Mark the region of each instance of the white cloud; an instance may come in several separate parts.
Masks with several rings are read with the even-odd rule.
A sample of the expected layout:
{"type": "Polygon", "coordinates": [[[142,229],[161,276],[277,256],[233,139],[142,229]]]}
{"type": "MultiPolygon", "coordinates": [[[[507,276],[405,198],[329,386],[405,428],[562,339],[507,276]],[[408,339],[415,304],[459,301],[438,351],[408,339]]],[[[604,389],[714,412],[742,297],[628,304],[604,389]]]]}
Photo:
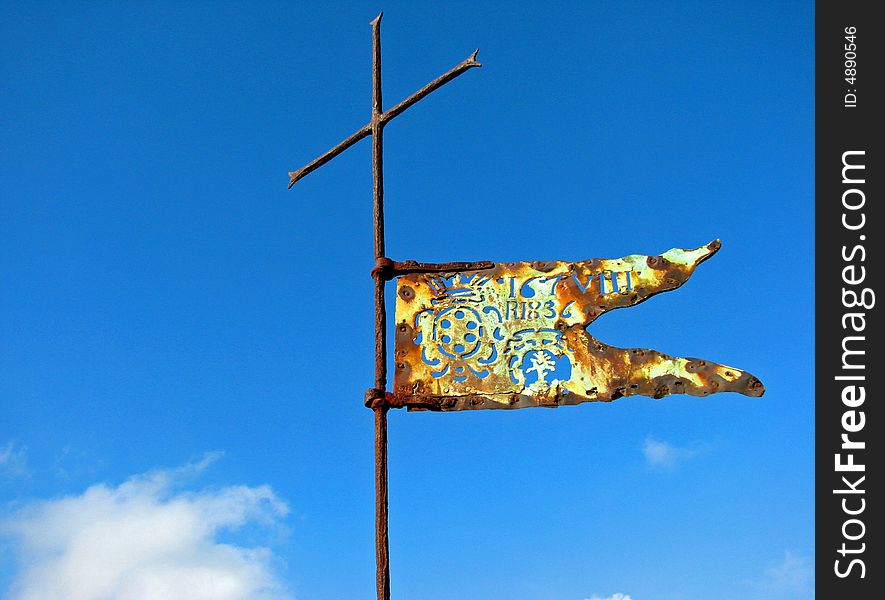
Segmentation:
{"type": "Polygon", "coordinates": [[[274,555],[265,547],[245,547],[219,541],[219,533],[245,529],[256,523],[272,527],[289,509],[268,486],[234,486],[177,492],[174,487],[218,458],[218,454],[208,454],[202,461],[174,470],[162,470],[134,476],[116,487],[101,484],[93,485],[80,495],[32,503],[17,511],[13,517],[0,522],[0,534],[12,538],[18,554],[19,568],[7,597],[11,600],[272,600],[290,599],[273,572],[274,555]]]}
{"type": "Polygon", "coordinates": [[[697,448],[693,448],[678,447],[663,441],[647,438],[644,443],[643,450],[644,455],[647,461],[651,466],[671,468],[682,462],[683,462],[696,456],[702,451],[697,448]]]}
{"type": "Polygon", "coordinates": [[[764,570],[763,586],[766,590],[773,592],[780,597],[807,597],[812,588],[813,570],[806,557],[797,556],[789,551],[785,551],[784,558],[770,565],[764,570]]]}
{"type": "Polygon", "coordinates": [[[613,595],[604,597],[597,595],[592,596],[589,598],[584,599],[586,600],[632,600],[631,596],[625,594],[618,592],[620,593],[614,593],[613,595]]]}
{"type": "Polygon", "coordinates": [[[27,475],[28,472],[26,464],[26,447],[19,446],[14,442],[10,441],[0,448],[0,473],[16,476],[20,476],[27,475]]]}

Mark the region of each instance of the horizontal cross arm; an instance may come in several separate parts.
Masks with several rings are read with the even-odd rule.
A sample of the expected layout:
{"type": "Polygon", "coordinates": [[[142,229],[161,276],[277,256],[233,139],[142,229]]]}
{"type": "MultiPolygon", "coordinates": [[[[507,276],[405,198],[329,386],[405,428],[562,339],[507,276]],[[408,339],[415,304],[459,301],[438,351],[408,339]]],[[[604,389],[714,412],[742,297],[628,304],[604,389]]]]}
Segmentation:
{"type": "Polygon", "coordinates": [[[297,181],[311,172],[329,161],[360,140],[372,134],[372,126],[370,122],[334,147],[322,155],[313,160],[303,167],[293,172],[289,172],[290,180],[288,188],[291,188],[297,181]]]}
{"type": "Polygon", "coordinates": [[[298,170],[289,173],[290,180],[288,187],[290,188],[300,179],[331,160],[358,141],[372,134],[374,125],[381,127],[411,106],[450,81],[472,68],[483,66],[475,59],[479,50],[475,50],[469,57],[447,72],[429,83],[401,102],[368,123],[337,145],[298,170]]]}
{"type": "Polygon", "coordinates": [[[391,120],[403,112],[408,108],[445,84],[472,68],[483,66],[475,59],[479,51],[478,49],[466,59],[449,71],[426,85],[404,100],[382,114],[381,119],[382,124],[391,120]]]}

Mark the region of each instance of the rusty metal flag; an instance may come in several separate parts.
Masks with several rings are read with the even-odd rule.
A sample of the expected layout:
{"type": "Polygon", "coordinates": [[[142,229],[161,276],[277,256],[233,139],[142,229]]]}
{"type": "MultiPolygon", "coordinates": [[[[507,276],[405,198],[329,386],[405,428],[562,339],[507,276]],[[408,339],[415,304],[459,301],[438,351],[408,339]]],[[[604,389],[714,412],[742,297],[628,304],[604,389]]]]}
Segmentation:
{"type": "Polygon", "coordinates": [[[415,273],[399,276],[397,285],[394,397],[411,409],[455,410],[478,409],[509,409],[536,406],[552,407],[592,401],[610,401],[623,396],[642,395],[658,398],[679,393],[701,396],[728,391],[759,397],[765,390],[760,380],[745,371],[700,359],[671,357],[653,350],[616,348],[602,343],[584,329],[602,314],[613,309],[635,305],[660,292],[676,289],[688,280],[697,266],[720,249],[719,239],[695,250],[672,249],[658,256],[632,255],[613,260],[595,259],[571,263],[562,261],[499,263],[487,269],[456,273],[415,273]]]}

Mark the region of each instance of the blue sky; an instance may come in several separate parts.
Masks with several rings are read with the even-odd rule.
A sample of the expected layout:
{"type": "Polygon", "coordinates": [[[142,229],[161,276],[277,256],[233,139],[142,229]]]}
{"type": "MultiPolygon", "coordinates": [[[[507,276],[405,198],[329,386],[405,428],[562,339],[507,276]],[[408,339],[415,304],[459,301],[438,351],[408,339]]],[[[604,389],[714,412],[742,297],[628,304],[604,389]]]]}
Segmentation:
{"type": "Polygon", "coordinates": [[[616,258],[723,240],[723,248],[680,289],[593,322],[590,333],[609,344],[705,358],[751,371],[766,384],[766,396],[635,398],[550,410],[390,413],[391,584],[395,598],[532,600],[810,598],[813,549],[813,245],[813,6],[805,2],[758,2],[490,3],[346,3],[4,2],[0,8],[0,407],[0,587],[9,598],[105,598],[194,597],[202,572],[231,584],[214,598],[366,599],[374,594],[372,414],[361,403],[372,381],[370,141],[362,142],[286,191],[287,175],[365,123],[370,115],[370,20],[383,8],[384,96],[388,107],[479,49],[482,65],[396,118],[385,134],[388,256],[429,261],[616,258]]]}

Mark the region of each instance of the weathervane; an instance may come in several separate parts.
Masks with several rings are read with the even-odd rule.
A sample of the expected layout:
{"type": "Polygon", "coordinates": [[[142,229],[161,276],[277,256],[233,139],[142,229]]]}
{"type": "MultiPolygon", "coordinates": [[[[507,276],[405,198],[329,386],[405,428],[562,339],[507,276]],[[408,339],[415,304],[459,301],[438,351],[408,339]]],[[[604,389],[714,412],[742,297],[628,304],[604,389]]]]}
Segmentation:
{"type": "Polygon", "coordinates": [[[699,359],[671,357],[652,350],[612,348],[595,339],[584,328],[606,311],[638,304],[653,295],[680,287],[699,265],[721,247],[718,240],[694,250],[672,249],[658,256],[633,255],[614,260],[594,259],[579,262],[545,261],[511,263],[475,262],[425,263],[393,261],[385,256],[383,202],[383,129],[386,124],[427,95],[472,68],[481,66],[473,55],[387,111],[382,109],[380,24],[383,13],[373,20],[372,120],[330,150],[289,175],[289,187],[366,136],[373,137],[374,306],[375,344],[375,384],[366,393],[366,404],[375,414],[376,578],[378,600],[390,600],[387,458],[387,412],[391,407],[418,410],[512,409],[535,406],[554,407],[591,401],[609,401],[632,394],[659,397],[680,393],[701,396],[727,391],[760,397],[765,389],[759,380],[745,371],[699,359]],[[397,277],[394,391],[387,392],[385,283],[397,277]]]}

